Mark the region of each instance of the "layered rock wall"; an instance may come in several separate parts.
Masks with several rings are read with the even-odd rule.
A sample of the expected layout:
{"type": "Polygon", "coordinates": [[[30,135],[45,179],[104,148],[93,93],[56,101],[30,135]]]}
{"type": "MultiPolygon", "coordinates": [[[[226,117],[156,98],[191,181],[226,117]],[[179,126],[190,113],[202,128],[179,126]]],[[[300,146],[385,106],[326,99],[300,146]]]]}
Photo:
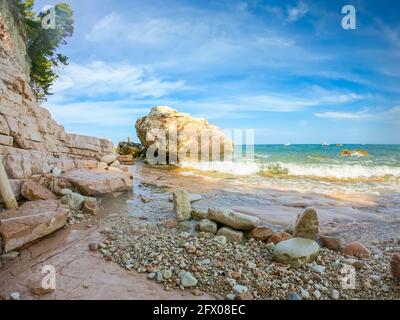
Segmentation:
{"type": "Polygon", "coordinates": [[[98,160],[102,155],[111,153],[113,148],[112,141],[98,138],[66,133],[63,127],[51,118],[49,111],[39,105],[36,101],[29,85],[29,62],[26,56],[26,50],[23,29],[16,21],[11,2],[7,0],[1,0],[0,5],[0,157],[3,162],[15,193],[18,197],[23,181],[31,176],[45,174],[51,171],[52,167],[59,167],[65,171],[76,168],[92,168],[96,167],[98,160]]]}

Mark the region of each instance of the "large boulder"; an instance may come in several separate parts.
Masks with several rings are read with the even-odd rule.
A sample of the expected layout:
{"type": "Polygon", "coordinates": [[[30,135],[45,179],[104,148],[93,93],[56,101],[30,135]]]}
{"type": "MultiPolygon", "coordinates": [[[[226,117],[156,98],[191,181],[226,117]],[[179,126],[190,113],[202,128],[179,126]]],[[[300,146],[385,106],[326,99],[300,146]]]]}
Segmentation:
{"type": "Polygon", "coordinates": [[[313,208],[307,208],[304,212],[299,215],[296,222],[293,233],[293,237],[308,238],[308,239],[317,240],[319,233],[319,221],[317,211],[313,208]]]}
{"type": "MultiPolygon", "coordinates": [[[[168,107],[162,106],[153,108],[148,116],[138,119],[135,126],[139,138],[143,146],[147,149],[151,146],[155,146],[155,150],[148,150],[154,154],[158,152],[157,157],[160,155],[160,150],[166,151],[165,152],[167,162],[172,164],[183,161],[192,160],[196,161],[202,158],[202,154],[209,156],[213,160],[221,160],[227,158],[231,158],[233,150],[233,143],[218,127],[211,125],[204,119],[197,119],[192,117],[188,114],[179,112],[168,107]],[[169,140],[176,135],[176,143],[169,140]],[[201,140],[201,145],[198,144],[201,140]]],[[[154,165],[158,162],[148,158],[146,159],[154,165]]]]}
{"type": "Polygon", "coordinates": [[[210,208],[208,211],[208,217],[209,219],[225,225],[238,230],[251,230],[258,226],[261,220],[257,217],[244,214],[232,211],[225,210],[216,208],[210,208]]]}
{"type": "Polygon", "coordinates": [[[25,202],[18,210],[10,210],[0,213],[0,234],[3,241],[3,247],[6,253],[12,251],[30,242],[43,237],[61,228],[66,224],[69,212],[68,206],[62,205],[60,201],[54,200],[42,200],[38,201],[25,202]]]}
{"type": "Polygon", "coordinates": [[[123,172],[118,172],[106,171],[99,169],[88,170],[84,169],[77,169],[65,172],[62,176],[65,178],[76,188],[84,195],[89,196],[94,196],[116,192],[128,191],[132,189],[133,181],[123,172]]]}
{"type": "Polygon", "coordinates": [[[186,190],[180,189],[176,189],[173,194],[174,212],[175,212],[177,221],[181,222],[182,221],[190,220],[191,218],[191,209],[190,198],[189,194],[186,190]]]}
{"type": "Polygon", "coordinates": [[[305,264],[310,262],[318,256],[320,248],[318,244],[314,240],[302,238],[295,238],[280,242],[276,245],[273,252],[275,260],[282,263],[287,264],[294,268],[298,268],[305,264]]]}
{"type": "Polygon", "coordinates": [[[37,182],[31,180],[27,180],[22,186],[21,191],[21,193],[25,199],[32,201],[41,200],[53,200],[57,199],[56,195],[51,191],[37,182]]]}

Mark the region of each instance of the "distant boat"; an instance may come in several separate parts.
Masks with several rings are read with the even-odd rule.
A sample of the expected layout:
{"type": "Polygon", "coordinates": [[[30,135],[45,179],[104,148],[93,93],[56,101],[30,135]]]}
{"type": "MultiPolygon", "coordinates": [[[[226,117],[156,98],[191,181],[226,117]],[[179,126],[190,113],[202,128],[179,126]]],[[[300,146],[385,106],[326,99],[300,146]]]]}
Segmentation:
{"type": "Polygon", "coordinates": [[[290,146],[292,144],[288,143],[286,144],[284,145],[286,146],[290,146]]]}
{"type": "Polygon", "coordinates": [[[322,146],[329,146],[329,143],[325,142],[324,143],[323,141],[322,146]]]}

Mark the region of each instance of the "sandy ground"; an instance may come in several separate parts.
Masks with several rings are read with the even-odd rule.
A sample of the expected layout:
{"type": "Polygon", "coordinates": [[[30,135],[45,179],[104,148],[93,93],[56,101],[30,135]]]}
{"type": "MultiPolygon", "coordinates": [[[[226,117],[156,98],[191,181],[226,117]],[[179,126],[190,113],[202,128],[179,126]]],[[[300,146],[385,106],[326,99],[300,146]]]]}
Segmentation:
{"type": "Polygon", "coordinates": [[[98,252],[92,252],[88,250],[88,245],[93,242],[98,243],[105,238],[100,232],[107,225],[102,224],[89,228],[84,225],[68,226],[62,229],[21,251],[19,257],[3,266],[0,270],[0,296],[7,299],[10,293],[19,292],[22,299],[56,299],[61,300],[68,299],[93,300],[97,299],[126,300],[149,300],[153,299],[170,300],[193,299],[215,299],[208,295],[195,296],[189,291],[183,291],[177,290],[169,292],[165,291],[162,286],[153,281],[149,281],[144,274],[140,274],[135,271],[126,271],[114,263],[105,261],[98,252]],[[30,280],[41,276],[41,270],[44,265],[53,265],[56,269],[56,289],[53,293],[41,296],[37,296],[31,293],[29,284],[30,280]]]}

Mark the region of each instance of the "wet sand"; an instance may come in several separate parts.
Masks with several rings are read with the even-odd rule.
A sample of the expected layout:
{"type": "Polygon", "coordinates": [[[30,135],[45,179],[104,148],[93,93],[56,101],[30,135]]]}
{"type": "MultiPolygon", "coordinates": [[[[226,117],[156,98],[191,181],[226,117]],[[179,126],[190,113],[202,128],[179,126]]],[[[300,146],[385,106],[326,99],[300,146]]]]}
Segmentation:
{"type": "MultiPolygon", "coordinates": [[[[327,194],[271,189],[255,184],[243,183],[234,179],[184,175],[180,169],[173,169],[169,167],[161,167],[147,166],[140,162],[132,168],[136,178],[135,193],[134,197],[124,207],[131,215],[144,216],[149,219],[162,220],[173,217],[172,207],[168,200],[169,194],[177,187],[185,189],[191,193],[202,195],[202,200],[193,204],[194,208],[205,211],[211,207],[222,207],[257,216],[261,219],[262,223],[279,230],[284,230],[289,226],[293,225],[299,213],[309,206],[316,208],[320,219],[321,233],[338,236],[346,243],[357,240],[369,245],[373,248],[375,242],[400,238],[400,198],[392,195],[376,194],[334,192],[327,194]],[[150,198],[152,202],[146,204],[140,201],[140,195],[150,198]]],[[[126,199],[118,200],[111,206],[118,207],[126,199]]]]}

